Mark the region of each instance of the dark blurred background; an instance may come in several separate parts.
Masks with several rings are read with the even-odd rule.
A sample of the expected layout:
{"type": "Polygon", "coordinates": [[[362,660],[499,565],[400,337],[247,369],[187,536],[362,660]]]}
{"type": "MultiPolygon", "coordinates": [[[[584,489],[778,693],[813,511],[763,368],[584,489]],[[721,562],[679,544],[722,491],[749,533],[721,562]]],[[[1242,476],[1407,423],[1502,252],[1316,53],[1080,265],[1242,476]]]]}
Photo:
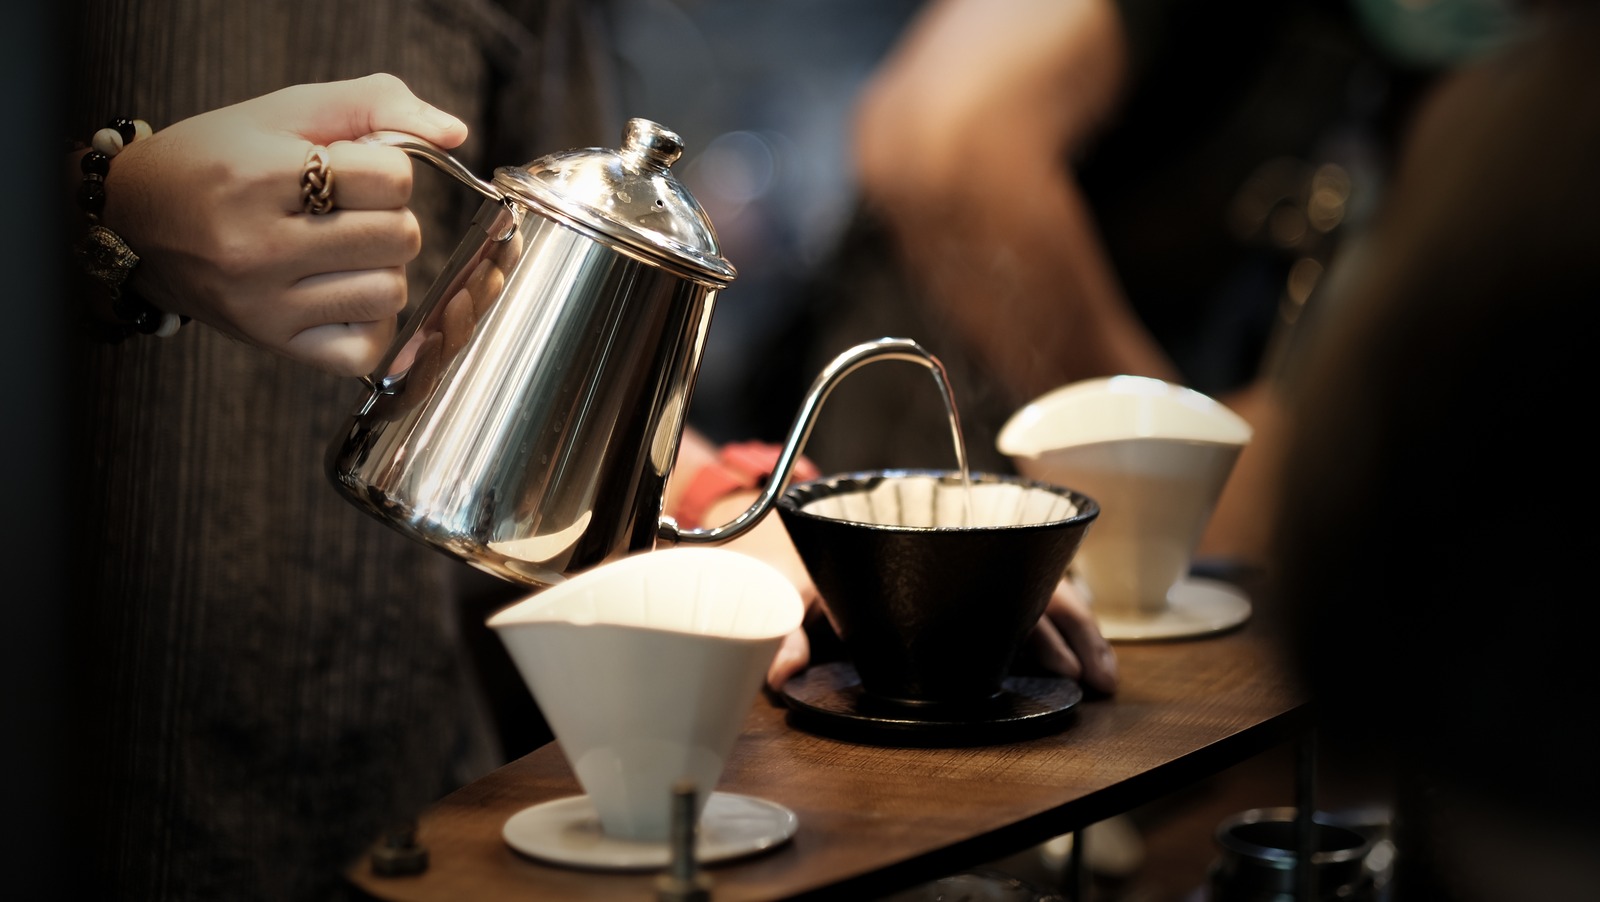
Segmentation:
{"type": "Polygon", "coordinates": [[[56,12],[43,0],[18,0],[7,5],[5,27],[0,29],[0,74],[13,131],[0,146],[0,169],[6,180],[0,235],[0,272],[4,272],[7,327],[0,361],[0,491],[6,510],[0,518],[3,623],[0,633],[0,749],[0,839],[9,898],[48,899],[61,890],[57,875],[67,859],[65,828],[72,813],[65,801],[70,777],[61,763],[66,741],[67,672],[65,667],[67,594],[60,576],[72,561],[72,475],[65,465],[61,410],[70,395],[59,349],[65,321],[54,267],[40,262],[57,260],[60,201],[54,193],[64,132],[57,121],[58,99],[50,78],[61,33],[56,12]]]}
{"type": "MultiPolygon", "coordinates": [[[[687,147],[677,173],[707,211],[739,278],[720,296],[691,412],[692,423],[716,440],[729,441],[754,437],[739,411],[738,391],[763,343],[785,322],[803,276],[820,264],[839,237],[851,212],[852,188],[848,159],[849,116],[855,93],[920,3],[916,0],[762,0],[615,0],[618,50],[624,64],[623,115],[651,118],[679,133],[687,147]]],[[[799,407],[798,396],[771,398],[789,415],[799,407]]]]}

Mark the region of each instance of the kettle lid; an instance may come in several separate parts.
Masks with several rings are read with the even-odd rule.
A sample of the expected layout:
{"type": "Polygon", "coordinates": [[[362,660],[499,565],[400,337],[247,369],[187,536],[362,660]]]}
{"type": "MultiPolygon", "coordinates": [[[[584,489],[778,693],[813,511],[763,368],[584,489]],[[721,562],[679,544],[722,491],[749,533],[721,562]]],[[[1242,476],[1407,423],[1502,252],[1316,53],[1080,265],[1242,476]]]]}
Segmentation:
{"type": "Polygon", "coordinates": [[[540,208],[560,222],[591,235],[614,249],[719,289],[734,280],[737,271],[722,257],[717,236],[706,212],[669,168],[683,153],[683,142],[677,134],[650,120],[635,117],[625,124],[622,149],[582,148],[542,156],[523,167],[503,167],[496,171],[494,183],[509,195],[540,208]]]}

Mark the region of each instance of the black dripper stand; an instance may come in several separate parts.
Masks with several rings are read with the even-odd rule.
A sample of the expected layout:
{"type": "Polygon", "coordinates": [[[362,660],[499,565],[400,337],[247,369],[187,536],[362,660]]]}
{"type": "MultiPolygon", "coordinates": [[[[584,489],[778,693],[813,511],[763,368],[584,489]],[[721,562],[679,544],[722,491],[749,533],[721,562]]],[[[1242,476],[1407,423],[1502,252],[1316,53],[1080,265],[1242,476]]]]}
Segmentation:
{"type": "Polygon", "coordinates": [[[877,744],[940,746],[994,744],[1058,732],[1069,724],[1084,693],[1075,681],[1061,677],[1010,673],[1017,650],[1042,613],[1099,508],[1092,499],[1062,487],[1008,475],[972,474],[970,493],[958,470],[879,470],[828,477],[790,487],[778,501],[779,515],[827,606],[847,660],[816,665],[786,683],[780,691],[796,728],[832,737],[877,744]]]}
{"type": "Polygon", "coordinates": [[[1002,682],[1001,690],[989,699],[966,703],[907,703],[876,697],[864,689],[852,662],[833,662],[813,667],[785,683],[780,694],[790,709],[789,721],[794,727],[817,734],[864,743],[925,746],[983,745],[1016,741],[1058,732],[1068,725],[1084,693],[1076,681],[1062,677],[1007,676],[1002,682]]]}

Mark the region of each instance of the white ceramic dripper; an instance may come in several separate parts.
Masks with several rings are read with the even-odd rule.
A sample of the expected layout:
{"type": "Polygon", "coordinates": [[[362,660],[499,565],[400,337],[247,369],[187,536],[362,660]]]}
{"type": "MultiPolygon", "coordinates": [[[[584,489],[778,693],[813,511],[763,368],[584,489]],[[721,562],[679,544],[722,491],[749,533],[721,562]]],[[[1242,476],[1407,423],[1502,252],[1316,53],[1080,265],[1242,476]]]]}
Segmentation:
{"type": "Polygon", "coordinates": [[[1220,582],[1187,578],[1194,550],[1237,459],[1253,433],[1248,423],[1216,400],[1186,387],[1147,377],[1113,376],[1073,383],[1044,394],[1015,413],[1002,428],[996,443],[1023,475],[1081,491],[1099,502],[1102,512],[1073,562],[1074,577],[1087,594],[1102,631],[1109,639],[1171,638],[1212,632],[1237,625],[1250,615],[1249,600],[1236,588],[1220,582]]]}
{"type": "Polygon", "coordinates": [[[804,608],[797,591],[780,571],[750,556],[722,548],[678,548],[638,554],[596,567],[499,612],[489,619],[535,698],[595,812],[606,839],[664,845],[669,840],[673,785],[684,777],[697,787],[697,819],[704,814],[731,750],[782,638],[800,625],[804,608]]]}

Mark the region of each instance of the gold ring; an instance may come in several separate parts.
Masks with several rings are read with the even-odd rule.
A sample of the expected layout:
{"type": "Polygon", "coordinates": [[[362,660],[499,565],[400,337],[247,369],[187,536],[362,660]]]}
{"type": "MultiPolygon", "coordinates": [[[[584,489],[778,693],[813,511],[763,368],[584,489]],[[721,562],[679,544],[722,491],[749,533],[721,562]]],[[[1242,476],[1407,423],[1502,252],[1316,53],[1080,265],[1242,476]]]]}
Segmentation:
{"type": "Polygon", "coordinates": [[[320,145],[313,145],[306,159],[301,176],[301,199],[303,212],[314,215],[326,214],[333,210],[332,194],[334,181],[334,175],[328,160],[327,147],[320,145]]]}

